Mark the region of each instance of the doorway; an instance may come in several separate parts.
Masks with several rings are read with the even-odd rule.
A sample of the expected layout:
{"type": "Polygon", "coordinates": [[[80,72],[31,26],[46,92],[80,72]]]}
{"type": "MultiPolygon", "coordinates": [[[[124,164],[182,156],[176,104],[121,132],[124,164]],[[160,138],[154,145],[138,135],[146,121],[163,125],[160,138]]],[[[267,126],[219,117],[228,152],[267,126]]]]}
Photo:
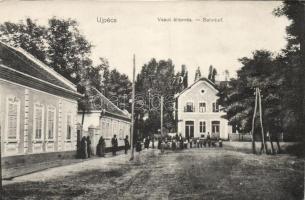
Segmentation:
{"type": "Polygon", "coordinates": [[[186,121],[185,124],[185,137],[188,138],[193,138],[194,136],[194,121],[186,121]]]}

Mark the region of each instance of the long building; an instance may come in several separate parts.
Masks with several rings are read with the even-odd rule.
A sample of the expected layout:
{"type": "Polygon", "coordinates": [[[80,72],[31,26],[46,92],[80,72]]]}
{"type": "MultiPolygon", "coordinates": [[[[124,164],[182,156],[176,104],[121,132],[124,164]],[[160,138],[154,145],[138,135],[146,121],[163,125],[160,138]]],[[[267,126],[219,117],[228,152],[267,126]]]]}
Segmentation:
{"type": "MultiPolygon", "coordinates": [[[[1,146],[2,156],[5,163],[13,162],[14,158],[22,158],[29,156],[34,159],[39,157],[34,155],[45,154],[41,159],[48,160],[48,154],[60,153],[75,153],[77,136],[77,100],[82,97],[77,91],[76,86],[49,67],[22,49],[18,48],[14,48],[4,43],[0,42],[0,118],[1,146]]],[[[28,159],[22,159],[24,163],[28,159]]]]}
{"type": "Polygon", "coordinates": [[[131,115],[126,110],[122,110],[119,108],[102,94],[98,94],[100,105],[90,104],[90,108],[85,112],[80,110],[78,113],[78,123],[83,125],[81,125],[84,134],[86,131],[88,136],[89,135],[92,141],[92,151],[95,152],[96,146],[98,141],[101,136],[105,139],[106,147],[111,147],[111,139],[115,134],[118,139],[118,146],[124,146],[124,139],[127,135],[130,140],[131,126],[131,115]]]}

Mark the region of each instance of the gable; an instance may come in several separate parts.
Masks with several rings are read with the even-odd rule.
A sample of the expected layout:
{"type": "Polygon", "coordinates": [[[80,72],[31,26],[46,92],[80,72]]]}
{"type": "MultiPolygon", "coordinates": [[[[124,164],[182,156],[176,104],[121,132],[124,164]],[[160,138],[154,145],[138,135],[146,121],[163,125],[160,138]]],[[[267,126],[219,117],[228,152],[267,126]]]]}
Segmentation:
{"type": "MultiPolygon", "coordinates": [[[[209,80],[205,78],[202,78],[195,82],[175,97],[178,98],[179,98],[186,95],[190,94],[194,95],[199,94],[201,94],[201,90],[204,89],[206,94],[207,92],[210,95],[215,95],[219,92],[218,91],[215,85],[209,80]]],[[[204,93],[203,95],[205,95],[204,93]]]]}

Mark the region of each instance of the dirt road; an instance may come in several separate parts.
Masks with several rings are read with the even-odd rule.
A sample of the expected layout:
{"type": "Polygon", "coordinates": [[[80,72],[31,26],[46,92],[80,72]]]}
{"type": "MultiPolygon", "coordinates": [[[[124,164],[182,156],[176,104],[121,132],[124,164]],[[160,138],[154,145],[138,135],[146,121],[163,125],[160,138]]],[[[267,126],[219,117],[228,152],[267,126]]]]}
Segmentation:
{"type": "Polygon", "coordinates": [[[68,166],[19,178],[10,183],[5,185],[5,199],[113,199],[218,199],[298,199],[303,198],[304,169],[303,160],[286,155],[270,156],[259,156],[221,149],[214,148],[212,149],[191,149],[175,152],[169,151],[162,155],[157,151],[150,150],[137,155],[135,161],[129,162],[127,157],[115,158],[107,161],[99,159],[76,165],[68,166]]]}

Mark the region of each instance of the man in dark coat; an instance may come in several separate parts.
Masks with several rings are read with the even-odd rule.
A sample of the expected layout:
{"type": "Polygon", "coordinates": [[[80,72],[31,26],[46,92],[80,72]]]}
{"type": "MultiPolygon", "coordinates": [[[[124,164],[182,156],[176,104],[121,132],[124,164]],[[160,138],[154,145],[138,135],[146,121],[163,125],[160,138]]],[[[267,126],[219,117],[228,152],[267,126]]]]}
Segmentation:
{"type": "Polygon", "coordinates": [[[90,158],[92,153],[91,150],[91,140],[89,136],[88,135],[86,139],[87,141],[87,150],[88,158],[90,158]]]}
{"type": "Polygon", "coordinates": [[[124,140],[124,144],[125,144],[124,148],[125,150],[125,154],[127,154],[129,147],[129,141],[128,136],[127,134],[124,140]]]}
{"type": "Polygon", "coordinates": [[[115,134],[111,141],[112,145],[112,151],[113,155],[116,155],[116,153],[118,146],[118,141],[116,137],[116,136],[115,134]]]}

